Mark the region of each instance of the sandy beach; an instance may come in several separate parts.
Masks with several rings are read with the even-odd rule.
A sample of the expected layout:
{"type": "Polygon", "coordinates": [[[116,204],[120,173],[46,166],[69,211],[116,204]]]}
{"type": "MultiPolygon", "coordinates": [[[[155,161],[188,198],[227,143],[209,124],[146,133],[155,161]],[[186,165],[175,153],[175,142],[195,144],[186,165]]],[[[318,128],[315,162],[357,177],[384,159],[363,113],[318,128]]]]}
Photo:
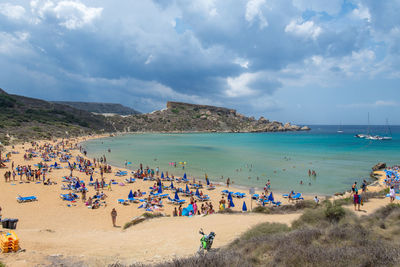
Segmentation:
{"type": "MultiPolygon", "coordinates": [[[[16,151],[20,154],[12,154],[10,162],[6,163],[7,168],[0,169],[0,204],[3,218],[19,218],[16,232],[20,239],[23,252],[0,255],[0,260],[10,266],[33,266],[41,264],[52,264],[54,260],[67,259],[84,262],[92,266],[101,266],[111,263],[156,262],[194,254],[198,248],[200,236],[197,231],[202,228],[207,232],[213,231],[218,234],[213,247],[221,247],[232,241],[249,228],[261,222],[276,222],[290,224],[302,214],[298,213],[275,215],[251,214],[214,214],[205,216],[183,217],[168,217],[152,219],[125,230],[121,227],[133,218],[144,213],[144,209],[138,209],[139,204],[121,205],[116,202],[121,198],[126,199],[130,190],[138,190],[147,192],[154,182],[137,179],[135,183],[122,186],[113,184],[111,192],[104,188],[107,204],[97,209],[88,209],[80,199],[73,203],[61,200],[60,194],[69,192],[61,189],[63,176],[68,176],[70,172],[67,168],[54,170],[45,176],[58,183],[54,185],[43,185],[43,183],[22,183],[18,181],[4,182],[4,172],[10,170],[12,160],[15,166],[22,165],[34,165],[41,161],[40,156],[26,162],[23,157],[26,149],[31,147],[30,142],[6,148],[6,152],[16,151]],[[26,196],[36,195],[38,201],[19,204],[16,200],[17,195],[26,196]],[[114,207],[118,211],[117,227],[112,227],[110,212],[114,207]]],[[[357,212],[361,215],[368,214],[389,203],[388,199],[373,199],[363,206],[364,212],[357,212]]],[[[202,190],[209,195],[216,210],[224,187],[219,185],[214,191],[202,190]]],[[[104,174],[105,180],[115,179],[118,183],[130,176],[120,177],[115,176],[115,171],[124,169],[113,167],[113,172],[104,174]]],[[[235,206],[233,210],[240,211],[244,200],[250,209],[250,199],[247,195],[244,199],[234,199],[235,206]]],[[[175,205],[165,204],[160,212],[171,216],[175,205]]],[[[73,174],[88,184],[90,176],[75,170],[73,174]]],[[[375,186],[369,186],[370,191],[384,189],[382,181],[378,181],[375,186]]],[[[71,161],[75,161],[75,156],[80,155],[79,149],[70,150],[72,157],[71,161]]],[[[75,145],[89,137],[69,139],[75,145]]],[[[275,193],[275,198],[287,204],[288,200],[275,193]]],[[[93,187],[89,187],[88,197],[95,194],[93,187]]],[[[94,179],[100,179],[100,174],[95,172],[94,179]]],[[[236,189],[235,190],[248,194],[248,191],[236,189]]],[[[97,138],[102,136],[92,136],[89,138],[97,138]]],[[[64,168],[68,163],[61,163],[64,168]]],[[[183,187],[182,183],[174,185],[183,187]]],[[[38,143],[43,145],[45,140],[38,143]]],[[[257,204],[253,201],[253,208],[257,204]]],[[[184,197],[187,202],[190,198],[184,197]]]]}

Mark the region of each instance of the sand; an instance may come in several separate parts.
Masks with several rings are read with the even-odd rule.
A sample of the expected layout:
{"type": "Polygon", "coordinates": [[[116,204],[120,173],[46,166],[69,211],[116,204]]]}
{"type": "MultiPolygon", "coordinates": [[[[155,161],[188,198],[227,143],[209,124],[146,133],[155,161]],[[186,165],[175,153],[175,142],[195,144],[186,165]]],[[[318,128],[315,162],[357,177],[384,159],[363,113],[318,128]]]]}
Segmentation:
{"type": "MultiPolygon", "coordinates": [[[[132,227],[124,231],[121,227],[112,227],[110,212],[115,207],[118,213],[117,225],[122,226],[134,217],[143,214],[144,210],[138,208],[139,204],[124,206],[116,203],[118,198],[126,198],[130,190],[140,189],[147,192],[154,182],[138,180],[133,184],[122,186],[113,185],[112,191],[103,190],[108,196],[107,205],[94,210],[88,209],[80,199],[73,206],[67,207],[70,203],[60,199],[60,194],[69,192],[61,189],[61,177],[69,175],[69,170],[65,168],[58,170],[54,170],[45,176],[59,184],[47,186],[33,182],[28,183],[10,182],[4,183],[4,173],[12,167],[10,161],[5,169],[0,169],[0,202],[3,218],[19,218],[16,232],[20,239],[21,247],[26,251],[15,254],[0,254],[0,261],[12,266],[32,266],[45,263],[50,264],[53,258],[58,255],[62,258],[70,258],[74,261],[83,261],[94,266],[100,266],[118,261],[124,263],[161,261],[172,258],[192,255],[197,251],[200,237],[198,231],[201,227],[207,232],[213,231],[218,234],[213,247],[221,247],[229,243],[249,228],[261,222],[277,222],[289,224],[298,218],[301,214],[275,215],[249,214],[217,214],[205,216],[196,216],[192,218],[180,217],[170,217],[153,219],[132,227]],[[25,196],[35,195],[39,201],[26,203],[19,203],[15,200],[18,195],[25,196]]],[[[29,161],[23,160],[24,150],[32,146],[28,143],[16,145],[14,149],[7,147],[6,151],[19,151],[21,154],[13,154],[11,158],[15,165],[33,165],[41,161],[40,157],[29,161]]],[[[221,197],[221,191],[225,187],[218,187],[212,191],[204,190],[211,198],[215,209],[221,197]]],[[[250,209],[250,200],[248,196],[243,200],[234,199],[236,206],[234,210],[240,211],[244,200],[250,209]]],[[[127,177],[116,177],[114,173],[118,169],[113,167],[113,173],[104,175],[106,182],[113,178],[120,182],[127,177]]],[[[73,175],[77,176],[88,184],[90,176],[74,171],[73,175]]],[[[166,204],[162,212],[171,216],[174,205],[166,204]]],[[[87,138],[79,138],[70,141],[78,143],[87,138]]],[[[93,188],[89,187],[88,197],[94,194],[93,188]]],[[[78,155],[80,150],[71,150],[72,155],[78,155]]],[[[100,178],[100,174],[96,173],[93,179],[100,178]]],[[[275,197],[287,203],[287,201],[278,196],[275,197]]],[[[61,166],[68,166],[66,162],[61,166]]],[[[232,191],[245,191],[236,189],[232,191]]]]}
{"type": "MultiPolygon", "coordinates": [[[[122,186],[113,185],[112,191],[103,190],[108,195],[107,206],[94,210],[88,209],[80,199],[73,206],[68,207],[69,202],[62,201],[58,195],[69,192],[61,190],[61,177],[70,174],[68,169],[55,170],[45,177],[58,182],[57,185],[46,186],[42,184],[10,182],[4,183],[4,173],[7,169],[0,169],[0,202],[3,218],[19,218],[16,232],[21,241],[21,247],[26,251],[17,253],[0,255],[0,260],[10,266],[33,266],[43,264],[53,264],[62,262],[75,263],[79,265],[85,263],[91,266],[103,266],[107,264],[117,262],[126,263],[141,262],[152,263],[180,257],[193,255],[198,249],[200,236],[197,231],[202,227],[207,233],[214,230],[217,234],[213,247],[222,247],[230,243],[242,233],[258,223],[267,222],[276,222],[290,224],[299,217],[300,213],[277,215],[249,214],[215,214],[206,216],[184,217],[168,217],[152,219],[123,231],[121,227],[134,217],[143,214],[144,210],[138,208],[139,204],[124,206],[116,203],[118,198],[126,198],[130,190],[140,189],[147,192],[154,182],[138,180],[133,184],[122,186]],[[17,203],[16,199],[17,195],[25,196],[36,195],[39,201],[27,203],[17,203]],[[117,222],[118,227],[112,227],[110,212],[115,207],[118,213],[117,222]]],[[[29,161],[23,159],[24,149],[31,148],[30,144],[16,146],[13,150],[21,153],[12,156],[11,160],[16,165],[33,165],[39,162],[39,158],[29,161]]],[[[363,212],[355,212],[359,215],[369,214],[378,208],[388,204],[389,199],[372,199],[362,207],[363,212]]],[[[211,197],[214,207],[218,208],[218,203],[221,198],[221,191],[226,187],[217,187],[215,191],[202,190],[211,197]]],[[[234,199],[236,211],[240,211],[244,200],[249,208],[251,200],[247,197],[243,200],[234,199]]],[[[115,173],[119,168],[113,167],[113,174],[104,174],[107,182],[112,178],[120,182],[127,177],[115,177],[115,173]]],[[[384,187],[381,179],[373,186],[369,186],[369,191],[381,191],[384,187]]],[[[88,183],[90,177],[74,170],[74,175],[88,183]]],[[[166,204],[162,212],[171,216],[174,205],[166,204]]],[[[287,200],[275,193],[276,198],[287,204],[287,200]]],[[[87,138],[77,138],[70,141],[79,143],[87,138]]],[[[93,187],[89,187],[88,197],[94,194],[93,187]]],[[[72,155],[78,155],[80,150],[72,150],[72,155]]],[[[249,193],[242,189],[230,190],[237,191],[249,193]]],[[[93,179],[101,178],[97,172],[93,179]]],[[[6,151],[11,151],[11,147],[7,147],[6,151]]],[[[9,169],[12,162],[6,164],[9,169]]],[[[93,136],[89,138],[96,138],[101,136],[93,136]]],[[[350,210],[354,206],[348,206],[350,210]]]]}

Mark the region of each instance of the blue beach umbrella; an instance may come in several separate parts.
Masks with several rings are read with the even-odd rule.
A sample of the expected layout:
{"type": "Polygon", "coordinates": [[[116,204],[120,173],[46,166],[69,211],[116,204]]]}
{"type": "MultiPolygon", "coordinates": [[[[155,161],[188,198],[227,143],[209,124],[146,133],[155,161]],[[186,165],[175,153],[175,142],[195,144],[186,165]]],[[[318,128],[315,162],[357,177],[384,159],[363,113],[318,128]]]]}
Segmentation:
{"type": "Polygon", "coordinates": [[[175,195],[175,199],[174,197],[175,200],[179,200],[178,192],[176,190],[175,195]]]}
{"type": "Polygon", "coordinates": [[[231,209],[233,207],[235,207],[235,206],[233,202],[232,198],[228,201],[230,201],[230,205],[231,209]]]}
{"type": "Polygon", "coordinates": [[[274,201],[274,198],[272,193],[272,191],[268,197],[268,200],[272,202],[274,201]]]}
{"type": "Polygon", "coordinates": [[[164,178],[164,173],[162,171],[161,176],[161,178],[164,178]]]}
{"type": "Polygon", "coordinates": [[[243,201],[242,211],[244,212],[247,211],[247,207],[245,201],[243,201]]]}
{"type": "Polygon", "coordinates": [[[186,192],[190,192],[188,185],[186,183],[186,192]]]}
{"type": "Polygon", "coordinates": [[[131,189],[128,195],[128,199],[133,198],[133,193],[131,189]]]}
{"type": "Polygon", "coordinates": [[[196,189],[196,193],[195,194],[196,196],[200,196],[199,191],[200,190],[196,189]]]}
{"type": "Polygon", "coordinates": [[[172,180],[171,183],[170,188],[173,189],[174,189],[174,186],[172,180]]]}
{"type": "Polygon", "coordinates": [[[184,173],[183,178],[186,179],[187,179],[187,177],[186,173],[184,173]]]}
{"type": "Polygon", "coordinates": [[[93,182],[93,178],[91,174],[90,178],[90,182],[93,182]]]}
{"type": "Polygon", "coordinates": [[[232,200],[232,196],[230,191],[227,198],[229,198],[227,199],[231,201],[232,200]]]}
{"type": "Polygon", "coordinates": [[[158,190],[159,195],[160,194],[163,192],[162,189],[161,183],[158,190]]]}
{"type": "Polygon", "coordinates": [[[207,185],[210,185],[209,179],[207,177],[206,179],[207,185]]]}
{"type": "Polygon", "coordinates": [[[81,187],[80,183],[79,182],[78,180],[75,185],[75,189],[77,189],[81,187]]]}

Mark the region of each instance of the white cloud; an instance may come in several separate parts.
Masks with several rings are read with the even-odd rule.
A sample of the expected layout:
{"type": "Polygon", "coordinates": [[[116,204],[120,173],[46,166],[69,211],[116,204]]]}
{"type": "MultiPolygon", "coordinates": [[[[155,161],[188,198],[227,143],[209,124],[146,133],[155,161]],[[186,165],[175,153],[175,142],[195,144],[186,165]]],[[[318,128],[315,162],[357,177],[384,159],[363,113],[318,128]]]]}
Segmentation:
{"type": "Polygon", "coordinates": [[[250,62],[248,60],[241,58],[236,58],[234,61],[234,63],[242,67],[243,68],[248,69],[249,67],[250,62]]]}
{"type": "Polygon", "coordinates": [[[47,18],[55,18],[59,21],[59,25],[63,26],[71,30],[81,28],[86,25],[92,23],[96,19],[100,17],[102,12],[103,8],[99,8],[89,7],[82,3],[78,1],[61,1],[57,2],[49,1],[44,2],[35,0],[37,1],[31,1],[31,7],[33,12],[37,14],[39,18],[43,20],[47,18]]]}
{"type": "Polygon", "coordinates": [[[313,21],[307,21],[303,22],[296,20],[292,20],[285,28],[285,32],[291,33],[298,36],[307,38],[311,38],[315,40],[321,33],[322,31],[321,27],[315,25],[313,21]]]}
{"type": "Polygon", "coordinates": [[[257,74],[251,73],[244,73],[237,77],[229,77],[226,79],[227,85],[228,83],[228,88],[225,92],[228,97],[238,97],[254,95],[256,92],[252,89],[249,87],[249,83],[253,81],[257,78],[257,74]]]}
{"type": "Polygon", "coordinates": [[[21,6],[17,5],[13,5],[9,3],[0,3],[0,13],[9,18],[14,19],[20,19],[24,17],[25,13],[25,8],[21,6]]]}
{"type": "Polygon", "coordinates": [[[6,54],[10,55],[19,54],[25,54],[30,53],[30,49],[29,45],[27,41],[30,35],[26,32],[16,32],[12,33],[0,32],[0,54],[6,54]]]}
{"type": "Polygon", "coordinates": [[[255,20],[257,17],[259,20],[259,25],[260,29],[262,29],[268,26],[268,22],[264,16],[262,11],[262,7],[266,5],[266,1],[264,0],[249,0],[247,3],[246,7],[245,18],[251,25],[255,20]]]}
{"type": "Polygon", "coordinates": [[[359,3],[357,8],[352,11],[352,15],[360,19],[367,20],[369,22],[371,22],[371,15],[369,11],[368,7],[366,7],[359,3]]]}

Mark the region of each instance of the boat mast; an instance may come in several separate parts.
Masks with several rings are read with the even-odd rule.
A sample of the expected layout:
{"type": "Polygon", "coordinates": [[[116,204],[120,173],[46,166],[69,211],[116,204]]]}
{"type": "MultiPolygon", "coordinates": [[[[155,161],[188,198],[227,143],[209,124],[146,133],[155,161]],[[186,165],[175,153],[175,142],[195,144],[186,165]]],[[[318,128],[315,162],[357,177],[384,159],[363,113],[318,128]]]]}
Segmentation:
{"type": "Polygon", "coordinates": [[[367,127],[368,131],[367,129],[367,134],[370,135],[370,124],[369,111],[368,114],[368,129],[367,127]]]}

